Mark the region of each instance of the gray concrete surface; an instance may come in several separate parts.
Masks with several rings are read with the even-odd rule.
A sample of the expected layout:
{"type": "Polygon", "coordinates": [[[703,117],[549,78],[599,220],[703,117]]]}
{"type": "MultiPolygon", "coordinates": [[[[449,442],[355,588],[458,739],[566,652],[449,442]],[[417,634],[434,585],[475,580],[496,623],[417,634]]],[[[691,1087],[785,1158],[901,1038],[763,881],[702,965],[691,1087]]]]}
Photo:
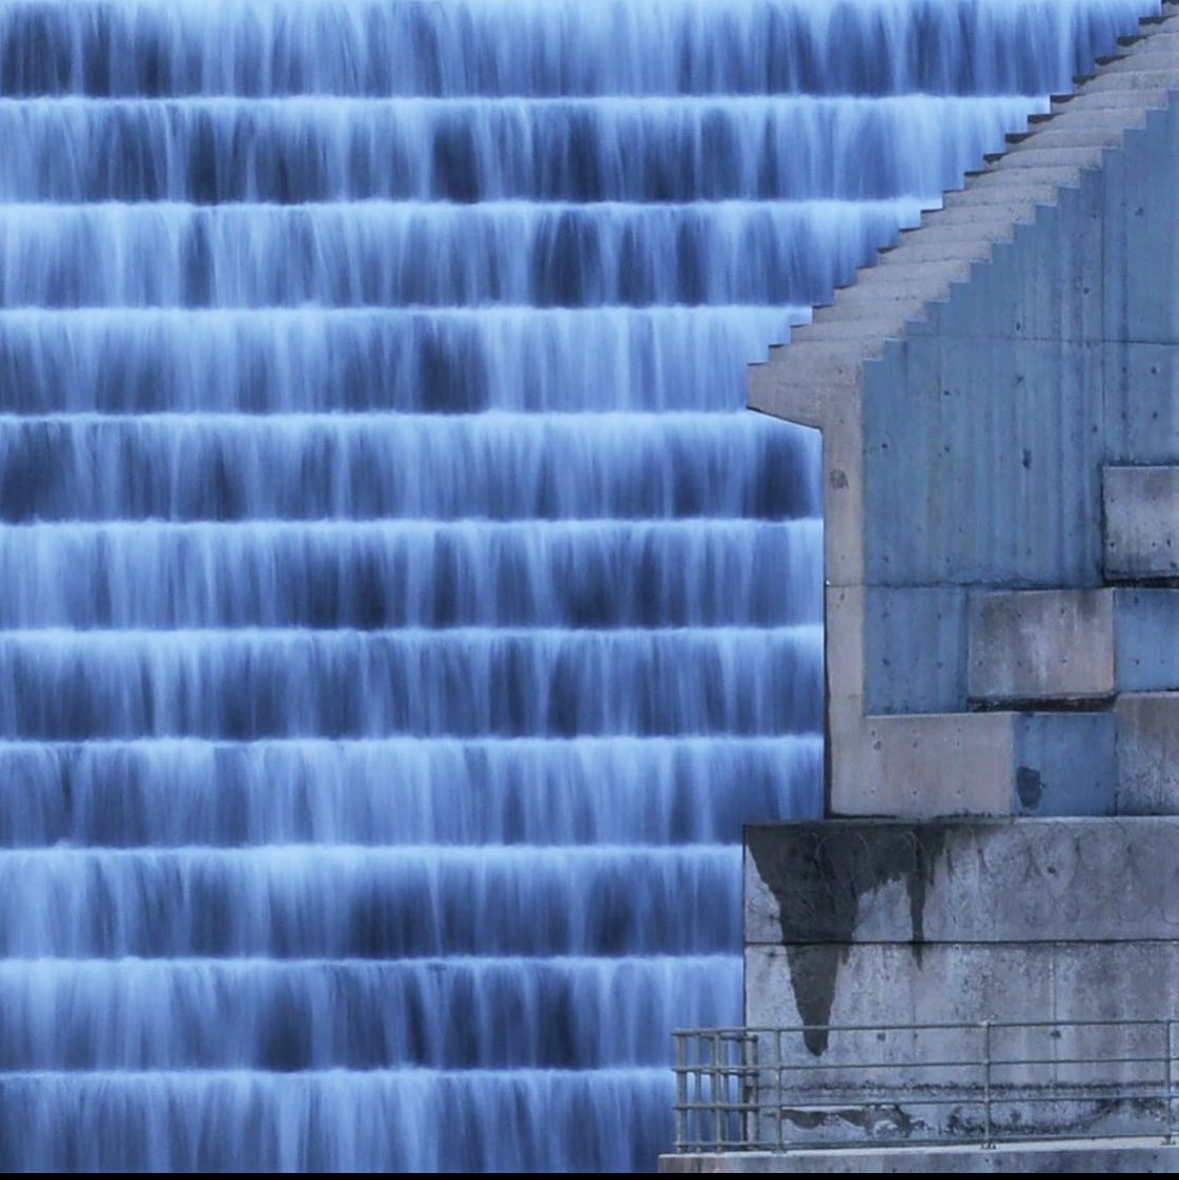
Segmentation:
{"type": "Polygon", "coordinates": [[[885,942],[1019,943],[1179,939],[1179,817],[1121,817],[1114,819],[951,820],[919,823],[873,820],[748,826],[746,833],[744,937],[747,945],[885,942]]]}
{"type": "Polygon", "coordinates": [[[777,1142],[780,1129],[790,1143],[901,1139],[952,1138],[982,1124],[983,1059],[1010,1063],[989,1077],[1011,1088],[991,1112],[994,1123],[1023,1134],[1134,1135],[1154,1133],[1162,1124],[1157,1092],[1177,1015],[1174,981],[1179,978],[1179,818],[1005,819],[910,823],[874,820],[748,826],[745,834],[745,1023],[751,1029],[785,1029],[758,1047],[755,1059],[766,1064],[761,1100],[776,1090],[775,1059],[808,1069],[789,1073],[790,1087],[759,1114],[758,1135],[777,1142]]]}
{"type": "Polygon", "coordinates": [[[1116,811],[1124,815],[1179,815],[1179,693],[1124,694],[1119,696],[1116,711],[1119,754],[1116,811]]]}
{"type": "Polygon", "coordinates": [[[1119,589],[1116,594],[1115,618],[1119,688],[1123,692],[1157,692],[1179,689],[1179,589],[1119,589]]]}
{"type": "Polygon", "coordinates": [[[991,704],[1112,698],[1116,691],[1113,591],[1107,590],[995,591],[971,594],[967,618],[968,694],[972,701],[991,704]]]}
{"type": "MultiPolygon", "coordinates": [[[[1115,1019],[1133,1010],[1137,1019],[1164,1018],[1174,1011],[1171,992],[1158,981],[1174,979],[1179,968],[1179,949],[1171,942],[1067,943],[926,944],[919,958],[912,945],[875,943],[852,946],[840,957],[829,1017],[831,1024],[956,1023],[984,1020],[1031,1021],[1055,1018],[1115,1019]],[[1124,980],[1140,980],[1139,990],[1127,996],[1124,980]]],[[[797,948],[793,955],[780,945],[749,947],[745,957],[752,1003],[747,1016],[751,1026],[798,1027],[810,1010],[806,996],[814,995],[825,977],[821,947],[797,948]]],[[[960,1037],[960,1056],[977,1059],[977,1038],[960,1037]]],[[[840,1042],[833,1033],[828,1052],[837,1052],[840,1042]]]]}
{"type": "Polygon", "coordinates": [[[674,1155],[660,1157],[659,1172],[706,1174],[729,1173],[758,1174],[785,1173],[816,1174],[899,1173],[969,1173],[1020,1174],[1027,1173],[1164,1174],[1179,1173],[1179,1147],[1153,1140],[1142,1143],[1109,1142],[1096,1144],[1049,1143],[987,1149],[953,1147],[934,1149],[909,1148],[836,1150],[710,1155],[674,1155]]]}
{"type": "MultiPolygon", "coordinates": [[[[1108,581],[1142,581],[1179,578],[1179,466],[1158,467],[1154,466],[1126,467],[1110,466],[1105,468],[1103,482],[1104,534],[1104,568],[1108,581]]],[[[1174,356],[1174,349],[1167,349],[1168,355],[1174,356]]]]}

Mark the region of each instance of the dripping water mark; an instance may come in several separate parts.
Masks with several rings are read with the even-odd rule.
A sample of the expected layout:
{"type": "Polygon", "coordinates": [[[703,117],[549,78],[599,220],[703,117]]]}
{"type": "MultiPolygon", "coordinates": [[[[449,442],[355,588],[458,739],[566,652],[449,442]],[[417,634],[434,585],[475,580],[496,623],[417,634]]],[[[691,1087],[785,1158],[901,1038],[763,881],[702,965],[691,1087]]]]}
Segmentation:
{"type": "Polygon", "coordinates": [[[908,895],[911,943],[920,967],[925,940],[924,919],[927,896],[945,849],[946,829],[940,825],[881,822],[846,824],[828,821],[821,823],[751,826],[746,829],[746,846],[763,883],[775,901],[797,1009],[806,1028],[805,1044],[816,1057],[825,1052],[839,969],[850,950],[865,898],[892,883],[903,882],[908,895]]]}

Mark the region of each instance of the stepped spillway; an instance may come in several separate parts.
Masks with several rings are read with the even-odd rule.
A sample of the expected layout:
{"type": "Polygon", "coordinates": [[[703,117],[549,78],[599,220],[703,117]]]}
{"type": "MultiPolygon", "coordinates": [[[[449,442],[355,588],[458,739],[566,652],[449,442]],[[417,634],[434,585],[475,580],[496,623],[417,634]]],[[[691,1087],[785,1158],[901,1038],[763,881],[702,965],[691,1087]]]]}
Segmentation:
{"type": "Polygon", "coordinates": [[[863,264],[1153,6],[1140,0],[654,0],[641,4],[569,0],[14,0],[0,8],[0,652],[0,1159],[3,1170],[648,1171],[671,1141],[671,1028],[740,1022],[740,824],[820,812],[822,774],[822,539],[817,439],[744,411],[744,369],[863,264]]]}

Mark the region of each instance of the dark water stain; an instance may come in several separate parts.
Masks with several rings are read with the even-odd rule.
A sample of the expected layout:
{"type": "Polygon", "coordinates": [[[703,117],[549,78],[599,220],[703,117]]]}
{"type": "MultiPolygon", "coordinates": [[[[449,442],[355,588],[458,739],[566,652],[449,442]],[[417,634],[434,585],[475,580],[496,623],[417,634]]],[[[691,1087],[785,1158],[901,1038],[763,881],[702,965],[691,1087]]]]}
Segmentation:
{"type": "Polygon", "coordinates": [[[805,1042],[811,1054],[820,1055],[827,1049],[829,1020],[840,966],[846,960],[860,916],[862,899],[886,885],[903,880],[909,897],[911,944],[920,966],[925,937],[924,916],[927,894],[945,847],[946,829],[943,825],[878,822],[847,824],[828,823],[750,827],[746,833],[747,846],[765,886],[778,903],[782,942],[786,951],[796,1003],[806,1029],[805,1042]]]}

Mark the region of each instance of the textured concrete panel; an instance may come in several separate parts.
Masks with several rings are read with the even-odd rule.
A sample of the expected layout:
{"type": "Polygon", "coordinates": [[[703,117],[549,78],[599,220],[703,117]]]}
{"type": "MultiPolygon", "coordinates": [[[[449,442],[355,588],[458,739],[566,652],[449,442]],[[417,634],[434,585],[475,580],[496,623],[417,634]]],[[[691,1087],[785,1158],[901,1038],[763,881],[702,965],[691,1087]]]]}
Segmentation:
{"type": "MultiPolygon", "coordinates": [[[[977,1099],[963,1095],[963,1087],[983,1088],[984,1074],[976,1065],[989,1050],[992,1060],[1026,1063],[993,1071],[991,1080],[1018,1085],[1124,1085],[1158,1079],[1157,1066],[1141,1064],[1165,1052],[1174,996],[1157,982],[1175,978],[1179,968],[1179,943],[1174,942],[1074,942],[982,945],[963,943],[748,948],[744,962],[749,989],[748,1027],[785,1029],[767,1049],[774,1058],[811,1067],[793,1081],[791,1097],[800,1115],[819,1102],[838,1111],[835,1121],[792,1120],[786,1137],[797,1142],[818,1131],[825,1140],[861,1139],[864,1131],[850,1115],[863,1113],[861,1086],[895,1094],[897,1114],[916,1091],[949,1104],[961,1135],[964,1126],[982,1127],[977,1099]],[[1091,1071],[1094,1061],[1103,1063],[1096,1078],[1091,1071]],[[984,1032],[983,1020],[996,1026],[984,1032]]],[[[1115,1103],[1063,1102],[1035,1110],[1014,1100],[992,1113],[1000,1126],[1018,1111],[1018,1131],[1078,1134],[1153,1133],[1160,1128],[1157,1109],[1115,1103]]],[[[946,1131],[947,1109],[912,1107],[904,1117],[873,1129],[880,1138],[946,1131]]]]}
{"type": "Polygon", "coordinates": [[[1179,459],[1179,350],[1167,345],[1122,341],[1110,343],[1105,350],[1104,373],[1107,461],[1126,464],[1170,464],[1179,459]]]}
{"type": "MultiPolygon", "coordinates": [[[[1014,239],[1014,253],[1018,263],[1018,288],[1015,292],[1015,305],[1021,309],[1016,335],[1031,339],[1093,343],[1103,339],[1104,296],[1102,263],[1105,211],[1099,175],[1087,171],[1076,187],[1061,189],[1057,203],[1039,211],[1035,224],[1017,226],[1014,239]]],[[[1029,160],[1033,153],[1025,149],[1010,159],[1029,160]]]]}
{"type": "MultiPolygon", "coordinates": [[[[828,1017],[817,1022],[835,1025],[960,1024],[987,1020],[1002,1021],[1164,1019],[1173,1014],[1174,995],[1158,981],[1179,978],[1179,942],[1124,943],[1079,942],[973,945],[966,943],[928,944],[920,951],[905,945],[871,944],[852,946],[840,957],[828,1017]]],[[[826,984],[819,948],[765,947],[748,947],[745,958],[748,998],[748,1026],[796,1028],[814,1022],[818,993],[826,984]]],[[[832,1036],[827,1047],[834,1056],[847,1050],[832,1036]]],[[[963,1033],[959,1049],[968,1053],[973,1042],[963,1033]]]]}
{"type": "Polygon", "coordinates": [[[745,935],[747,944],[841,944],[878,941],[907,943],[1179,939],[1179,818],[1120,818],[1110,819],[951,820],[921,824],[872,820],[751,826],[746,830],[745,935]]]}
{"type": "Polygon", "coordinates": [[[969,695],[972,700],[988,703],[1023,701],[1075,700],[1112,697],[1116,688],[1113,591],[1054,590],[981,593],[971,596],[968,613],[969,695]]]}
{"type": "Polygon", "coordinates": [[[834,815],[927,818],[952,815],[1009,815],[1012,809],[1014,762],[1012,715],[1007,713],[863,716],[859,699],[833,699],[828,703],[833,758],[827,810],[834,815]]]}
{"type": "Polygon", "coordinates": [[[966,591],[960,587],[908,588],[868,587],[865,592],[865,664],[864,699],[867,713],[915,713],[960,712],[966,709],[966,591]]]}
{"type": "Polygon", "coordinates": [[[1129,581],[1172,578],[1179,576],[1179,466],[1110,467],[1105,468],[1103,480],[1105,575],[1109,581],[1129,581]]]}
{"type": "Polygon", "coordinates": [[[1114,814],[1117,808],[1117,724],[1113,713],[1059,713],[1021,714],[1015,718],[1014,814],[1029,816],[1098,816],[1114,814]]]}
{"type": "Polygon", "coordinates": [[[933,310],[941,337],[890,343],[877,367],[867,371],[864,405],[865,579],[875,585],[1018,584],[1028,586],[1099,585],[1101,572],[1100,491],[1101,356],[1095,345],[953,335],[958,324],[975,324],[988,307],[1011,317],[1011,290],[999,286],[988,295],[990,268],[982,267],[975,281],[955,291],[953,300],[933,310]]]}
{"type": "MultiPolygon", "coordinates": [[[[977,1065],[988,1051],[993,1060],[1026,1063],[993,1071],[992,1081],[1018,1085],[1124,1085],[1159,1079],[1156,1065],[1142,1066],[1165,1050],[1174,996],[1158,983],[1179,974],[1179,941],[1124,942],[857,944],[746,948],[745,963],[748,993],[746,1017],[748,1027],[784,1029],[766,1049],[773,1058],[811,1067],[792,1081],[785,1136],[788,1141],[864,1139],[862,1087],[897,1096],[877,1099],[876,1116],[893,1115],[871,1128],[875,1137],[903,1139],[913,1134],[952,1133],[983,1124],[979,1103],[964,1088],[982,1089],[985,1074],[977,1065]],[[906,1106],[918,1091],[948,1106],[906,1106]],[[1108,1023],[1062,1028],[1062,1024],[1100,1021],[1108,1023]],[[1094,1061],[1103,1063],[1096,1078],[1091,1070],[1094,1061]],[[817,1105],[836,1115],[824,1118],[817,1105]],[[983,1020],[997,1025],[984,1032],[983,1020]]],[[[992,1112],[998,1126],[1011,1120],[1021,1133],[1150,1134],[1160,1129],[1159,1110],[1132,1103],[1068,1101],[1035,1108],[1014,1099],[992,1112]]],[[[762,1125],[773,1139],[779,1127],[762,1125]]]]}
{"type": "Polygon", "coordinates": [[[1179,276],[1179,236],[1175,232],[1174,194],[1179,183],[1179,114],[1174,107],[1149,112],[1145,129],[1128,131],[1121,151],[1108,154],[1102,173],[1106,206],[1105,267],[1105,320],[1107,339],[1171,344],[1179,342],[1179,300],[1173,298],[1179,276]]]}
{"type": "Polygon", "coordinates": [[[1115,616],[1117,652],[1118,685],[1121,692],[1159,692],[1179,689],[1179,590],[1167,589],[1117,590],[1115,616]]]}
{"type": "Polygon", "coordinates": [[[1162,1144],[1088,1143],[1082,1146],[1051,1144],[983,1148],[851,1148],[839,1150],[805,1150],[775,1154],[753,1153],[670,1155],[660,1157],[658,1168],[661,1173],[733,1174],[857,1174],[912,1173],[1017,1174],[1034,1173],[1057,1174],[1087,1173],[1102,1174],[1167,1174],[1179,1172],[1179,1147],[1162,1144]]]}
{"type": "Polygon", "coordinates": [[[1125,815],[1179,815],[1179,694],[1122,694],[1117,700],[1118,755],[1117,811],[1125,815]]]}

